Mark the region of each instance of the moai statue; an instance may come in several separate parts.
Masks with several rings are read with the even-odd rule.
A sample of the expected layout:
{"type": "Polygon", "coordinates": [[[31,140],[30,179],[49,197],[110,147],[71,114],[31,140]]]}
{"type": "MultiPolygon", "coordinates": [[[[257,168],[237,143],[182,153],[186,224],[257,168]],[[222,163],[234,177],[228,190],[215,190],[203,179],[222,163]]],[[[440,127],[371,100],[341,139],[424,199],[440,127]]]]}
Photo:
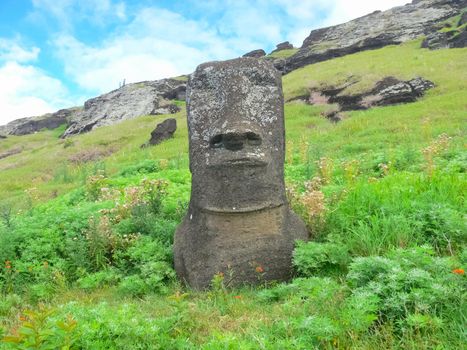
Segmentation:
{"type": "Polygon", "coordinates": [[[232,277],[232,285],[251,284],[274,280],[282,281],[291,277],[291,262],[295,239],[306,240],[308,235],[305,225],[289,208],[286,197],[284,181],[284,117],[281,75],[268,61],[252,58],[240,58],[227,61],[206,63],[199,66],[191,76],[187,88],[190,170],[192,174],[191,198],[188,212],[175,234],[174,254],[176,271],[181,278],[197,290],[208,287],[214,275],[220,272],[232,277]]]}

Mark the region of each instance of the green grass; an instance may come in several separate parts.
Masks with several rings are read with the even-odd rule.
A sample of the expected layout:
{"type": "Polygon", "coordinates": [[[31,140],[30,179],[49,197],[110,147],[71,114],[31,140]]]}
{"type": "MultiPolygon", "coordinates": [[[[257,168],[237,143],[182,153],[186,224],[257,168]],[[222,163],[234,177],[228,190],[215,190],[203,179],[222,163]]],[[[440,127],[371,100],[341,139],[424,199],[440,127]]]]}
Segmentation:
{"type": "Polygon", "coordinates": [[[154,147],[140,149],[157,123],[168,116],[144,116],[64,140],[58,139],[64,128],[0,140],[0,153],[21,145],[23,152],[0,160],[0,337],[9,333],[20,344],[0,342],[0,349],[17,349],[39,333],[42,348],[59,348],[71,343],[78,349],[461,349],[465,343],[465,275],[458,272],[467,265],[465,209],[467,155],[465,149],[467,104],[466,49],[428,51],[419,48],[420,41],[352,55],[304,67],[283,77],[284,92],[287,99],[304,94],[309,86],[339,84],[352,75],[361,81],[348,89],[357,94],[388,74],[405,80],[419,75],[435,82],[436,87],[415,103],[347,112],[343,121],[335,124],[322,117],[324,106],[313,106],[297,101],[285,104],[287,148],[285,172],[293,208],[304,220],[313,234],[313,243],[298,245],[294,254],[295,278],[292,282],[231,290],[219,275],[213,281],[213,288],[201,293],[181,285],[171,268],[173,232],[183,216],[190,196],[186,112],[174,114],[178,127],[174,138],[154,147]],[[71,159],[90,154],[102,155],[101,159],[76,164],[71,159]],[[312,189],[305,182],[315,180],[312,189]]]}
{"type": "Polygon", "coordinates": [[[299,49],[298,48],[294,48],[292,49],[288,49],[282,50],[275,52],[273,52],[267,55],[266,58],[287,58],[293,55],[299,51],[299,49]]]}

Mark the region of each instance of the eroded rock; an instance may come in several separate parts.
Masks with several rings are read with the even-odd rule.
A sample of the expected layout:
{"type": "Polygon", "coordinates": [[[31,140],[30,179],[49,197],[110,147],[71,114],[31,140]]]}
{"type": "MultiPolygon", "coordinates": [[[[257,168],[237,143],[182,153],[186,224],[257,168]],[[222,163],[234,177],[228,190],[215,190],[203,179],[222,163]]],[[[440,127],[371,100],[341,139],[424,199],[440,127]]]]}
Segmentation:
{"type": "Polygon", "coordinates": [[[181,108],[175,104],[168,104],[166,105],[160,106],[160,107],[154,110],[153,110],[152,114],[155,115],[174,114],[182,110],[181,109],[181,108]]]}
{"type": "Polygon", "coordinates": [[[80,110],[77,108],[70,108],[68,109],[62,109],[54,113],[50,113],[40,116],[31,117],[23,118],[18,119],[11,122],[2,127],[5,134],[18,136],[30,134],[37,132],[43,129],[48,129],[52,130],[64,124],[67,124],[70,119],[73,115],[80,110]]]}
{"type": "Polygon", "coordinates": [[[276,45],[276,49],[271,52],[272,53],[284,50],[292,49],[294,48],[293,46],[289,41],[285,41],[285,42],[280,43],[276,45]]]}
{"type": "Polygon", "coordinates": [[[174,254],[176,271],[180,277],[194,288],[206,288],[215,274],[221,272],[227,276],[232,275],[231,285],[288,279],[291,275],[291,260],[295,239],[307,240],[308,235],[305,225],[289,208],[286,200],[284,180],[284,122],[283,99],[280,73],[268,61],[251,58],[240,58],[228,61],[206,63],[199,66],[189,80],[187,92],[190,168],[192,175],[192,186],[189,210],[175,234],[174,254]]]}
{"type": "MultiPolygon", "coordinates": [[[[167,107],[166,99],[175,99],[184,98],[186,83],[183,81],[172,79],[163,79],[155,81],[149,81],[125,85],[116,90],[89,100],[85,102],[84,109],[73,117],[68,128],[62,136],[65,137],[76,134],[80,134],[101,126],[110,125],[129,119],[144,115],[163,114],[161,108],[165,110],[167,107]]],[[[170,112],[177,109],[172,107],[166,110],[170,112]]]]}
{"type": "Polygon", "coordinates": [[[341,86],[333,87],[326,87],[310,91],[308,102],[315,105],[324,104],[339,104],[339,109],[324,116],[334,121],[339,121],[343,117],[337,112],[342,111],[358,110],[367,109],[376,106],[383,106],[401,103],[407,103],[414,102],[424,95],[425,91],[434,87],[434,83],[423,78],[419,77],[406,81],[400,80],[394,77],[387,77],[378,81],[372,89],[359,94],[344,94],[345,89],[356,82],[355,80],[350,80],[341,86]]]}
{"type": "Polygon", "coordinates": [[[262,49],[258,49],[249,52],[243,55],[242,57],[247,57],[260,58],[265,56],[266,54],[266,52],[262,49]]]}
{"type": "Polygon", "coordinates": [[[147,144],[142,145],[143,148],[150,145],[156,145],[167,139],[171,138],[175,132],[177,128],[177,124],[175,118],[169,118],[158,124],[155,129],[151,133],[151,138],[147,144]]]}

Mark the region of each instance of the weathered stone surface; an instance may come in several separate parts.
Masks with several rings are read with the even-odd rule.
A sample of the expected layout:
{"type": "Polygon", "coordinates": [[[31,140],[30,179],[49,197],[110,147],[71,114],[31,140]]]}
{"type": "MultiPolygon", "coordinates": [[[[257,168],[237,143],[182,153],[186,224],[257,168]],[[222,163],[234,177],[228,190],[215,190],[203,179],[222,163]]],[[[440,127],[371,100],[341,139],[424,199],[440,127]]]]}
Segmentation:
{"type": "Polygon", "coordinates": [[[458,25],[458,27],[462,26],[462,25],[467,23],[467,11],[465,12],[463,12],[459,21],[457,25],[458,25]]]}
{"type": "Polygon", "coordinates": [[[301,48],[296,54],[287,59],[282,71],[286,73],[309,64],[361,51],[380,48],[388,45],[397,44],[434,32],[436,29],[434,25],[445,19],[458,15],[467,4],[467,0],[420,0],[403,6],[395,7],[384,12],[378,11],[343,24],[315,30],[305,39],[301,48]]]}
{"type": "Polygon", "coordinates": [[[422,43],[421,48],[427,48],[433,50],[448,48],[460,48],[467,47],[467,27],[458,29],[454,29],[450,31],[436,32],[430,34],[426,36],[422,43]]]}
{"type": "Polygon", "coordinates": [[[467,27],[464,27],[463,31],[460,32],[460,34],[453,36],[450,41],[451,47],[452,48],[462,48],[467,47],[467,27]]]}
{"type": "Polygon", "coordinates": [[[287,41],[280,43],[276,45],[276,49],[271,52],[272,53],[280,51],[289,49],[293,49],[294,48],[292,44],[287,41]]]}
{"type": "Polygon", "coordinates": [[[258,49],[249,52],[243,55],[242,57],[249,57],[258,58],[262,57],[266,55],[266,52],[262,49],[258,49]]]}
{"type": "Polygon", "coordinates": [[[23,118],[15,120],[3,126],[3,133],[11,135],[24,135],[31,134],[38,131],[42,129],[54,129],[60,126],[60,125],[67,124],[72,115],[78,112],[79,108],[69,108],[60,110],[54,113],[50,113],[40,116],[23,118]]]}
{"type": "Polygon", "coordinates": [[[452,35],[450,33],[440,32],[435,32],[426,36],[421,45],[421,48],[427,48],[433,50],[447,48],[449,48],[450,44],[449,43],[449,39],[452,35]]]}
{"type": "Polygon", "coordinates": [[[156,81],[149,81],[125,85],[118,89],[89,100],[85,102],[83,110],[72,118],[69,127],[61,137],[66,137],[72,135],[87,132],[97,127],[114,124],[124,120],[131,119],[143,115],[147,115],[156,114],[160,107],[166,105],[163,99],[183,98],[186,84],[184,81],[172,79],[163,79],[156,81]]]}
{"type": "Polygon", "coordinates": [[[175,132],[177,128],[177,124],[175,118],[169,118],[158,124],[155,129],[151,133],[151,137],[148,143],[141,146],[144,147],[151,145],[156,145],[167,139],[171,138],[175,132]]]}
{"type": "Polygon", "coordinates": [[[160,107],[154,110],[152,114],[155,115],[174,114],[180,111],[181,109],[180,107],[175,104],[168,104],[166,105],[160,106],[160,107]]]}
{"type": "Polygon", "coordinates": [[[283,99],[280,74],[268,61],[251,58],[240,58],[228,61],[206,63],[199,66],[189,80],[187,92],[190,168],[192,175],[192,186],[189,210],[175,234],[174,254],[176,270],[179,276],[194,288],[206,288],[216,272],[232,273],[232,285],[264,281],[289,279],[291,272],[291,259],[295,239],[305,240],[308,236],[305,226],[289,208],[286,200],[284,180],[284,122],[283,99]]]}

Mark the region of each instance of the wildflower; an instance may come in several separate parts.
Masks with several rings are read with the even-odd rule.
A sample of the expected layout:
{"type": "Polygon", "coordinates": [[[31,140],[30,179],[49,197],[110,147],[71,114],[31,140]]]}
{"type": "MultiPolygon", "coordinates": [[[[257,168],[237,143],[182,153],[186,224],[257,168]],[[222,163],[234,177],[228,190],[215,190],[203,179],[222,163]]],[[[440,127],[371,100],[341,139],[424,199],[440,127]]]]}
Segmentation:
{"type": "Polygon", "coordinates": [[[461,275],[464,275],[465,273],[464,269],[460,268],[458,268],[451,271],[455,274],[461,275]]]}
{"type": "Polygon", "coordinates": [[[27,321],[27,318],[24,316],[20,315],[19,318],[19,320],[23,322],[27,321]]]}
{"type": "Polygon", "coordinates": [[[264,271],[263,267],[259,266],[257,266],[255,270],[257,273],[263,273],[264,271]]]}
{"type": "Polygon", "coordinates": [[[11,269],[11,261],[7,260],[6,262],[5,260],[5,268],[7,269],[11,269]]]}
{"type": "Polygon", "coordinates": [[[242,299],[242,296],[240,295],[235,295],[237,296],[233,296],[233,298],[238,299],[242,299]]]}

